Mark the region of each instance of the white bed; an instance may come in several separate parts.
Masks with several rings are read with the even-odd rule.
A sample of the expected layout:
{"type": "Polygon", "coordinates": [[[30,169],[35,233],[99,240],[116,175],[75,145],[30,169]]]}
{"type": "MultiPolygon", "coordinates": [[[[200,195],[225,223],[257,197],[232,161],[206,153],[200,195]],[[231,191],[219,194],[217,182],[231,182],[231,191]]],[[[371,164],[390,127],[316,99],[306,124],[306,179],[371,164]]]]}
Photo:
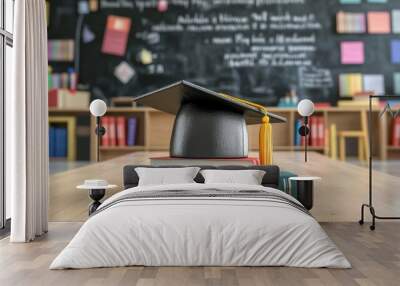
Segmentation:
{"type": "Polygon", "coordinates": [[[125,190],[106,200],[100,207],[97,213],[87,220],[73,239],[52,263],[49,269],[108,267],[135,265],[156,266],[276,266],[311,267],[350,268],[350,263],[327,235],[315,219],[297,206],[298,202],[293,198],[278,190],[255,185],[209,184],[180,184],[175,185],[137,187],[125,190]],[[213,193],[217,192],[240,193],[240,197],[234,195],[225,197],[213,196],[203,196],[177,195],[170,197],[134,197],[140,194],[174,191],[183,192],[213,193]],[[261,191],[273,199],[253,197],[251,191],[261,191]]]}

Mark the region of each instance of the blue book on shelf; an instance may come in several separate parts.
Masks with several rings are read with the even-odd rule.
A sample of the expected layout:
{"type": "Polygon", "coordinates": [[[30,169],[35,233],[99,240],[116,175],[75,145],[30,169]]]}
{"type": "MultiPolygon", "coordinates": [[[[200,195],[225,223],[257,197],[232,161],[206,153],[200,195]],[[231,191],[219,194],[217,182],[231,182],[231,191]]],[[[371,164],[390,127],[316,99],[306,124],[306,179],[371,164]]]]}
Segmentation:
{"type": "Polygon", "coordinates": [[[55,157],[55,128],[54,126],[50,126],[49,129],[49,156],[51,157],[55,157]]]}
{"type": "Polygon", "coordinates": [[[55,130],[55,156],[53,157],[67,157],[67,129],[64,127],[56,127],[55,130]]]}
{"type": "Polygon", "coordinates": [[[299,131],[298,131],[302,124],[301,120],[296,120],[295,123],[295,138],[294,136],[295,140],[295,146],[300,146],[301,144],[301,135],[300,137],[299,131]]]}
{"type": "Polygon", "coordinates": [[[134,146],[136,143],[136,137],[137,123],[137,119],[134,117],[132,117],[128,119],[128,130],[127,145],[130,146],[134,146]]]}

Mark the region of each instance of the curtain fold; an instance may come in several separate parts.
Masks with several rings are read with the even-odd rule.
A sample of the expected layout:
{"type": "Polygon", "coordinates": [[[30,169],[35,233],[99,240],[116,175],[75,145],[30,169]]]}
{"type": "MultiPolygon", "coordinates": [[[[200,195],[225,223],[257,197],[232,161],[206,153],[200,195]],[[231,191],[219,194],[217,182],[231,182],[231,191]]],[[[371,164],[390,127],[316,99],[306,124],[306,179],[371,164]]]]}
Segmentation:
{"type": "Polygon", "coordinates": [[[6,186],[11,189],[11,231],[10,242],[27,242],[32,240],[46,232],[48,228],[48,120],[47,77],[47,30],[44,0],[20,0],[15,2],[14,31],[14,44],[13,53],[14,59],[13,84],[13,92],[10,97],[6,99],[7,108],[6,121],[6,148],[7,152],[6,159],[6,165],[8,169],[6,180],[6,186]]]}

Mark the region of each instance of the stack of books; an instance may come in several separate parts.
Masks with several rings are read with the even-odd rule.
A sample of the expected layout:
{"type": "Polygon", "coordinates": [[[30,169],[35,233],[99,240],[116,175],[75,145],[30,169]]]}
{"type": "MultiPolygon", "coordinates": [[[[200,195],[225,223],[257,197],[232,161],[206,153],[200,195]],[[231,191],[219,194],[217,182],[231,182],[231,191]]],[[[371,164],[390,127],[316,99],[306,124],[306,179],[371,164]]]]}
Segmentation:
{"type": "Polygon", "coordinates": [[[127,118],[124,116],[104,116],[101,120],[101,124],[106,129],[106,133],[102,138],[101,146],[132,146],[136,145],[137,121],[137,117],[131,117],[127,118]]]}
{"type": "MultiPolygon", "coordinates": [[[[323,116],[313,116],[309,118],[309,124],[310,132],[308,145],[312,147],[324,147],[325,145],[326,132],[325,121],[323,116]]],[[[298,131],[301,126],[303,125],[303,121],[302,119],[298,119],[295,123],[295,139],[294,145],[297,146],[304,146],[305,144],[305,137],[301,136],[298,131]]]]}
{"type": "Polygon", "coordinates": [[[67,128],[65,127],[55,125],[51,125],[49,128],[49,156],[53,158],[63,158],[67,157],[67,128]]]}

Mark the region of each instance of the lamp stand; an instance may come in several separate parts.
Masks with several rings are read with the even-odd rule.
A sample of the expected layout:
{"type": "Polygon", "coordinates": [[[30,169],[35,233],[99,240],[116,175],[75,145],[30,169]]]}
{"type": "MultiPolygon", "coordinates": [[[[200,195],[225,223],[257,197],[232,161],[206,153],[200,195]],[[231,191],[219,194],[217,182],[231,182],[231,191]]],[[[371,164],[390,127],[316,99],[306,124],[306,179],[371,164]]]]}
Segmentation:
{"type": "MultiPolygon", "coordinates": [[[[362,204],[361,209],[361,219],[359,220],[359,224],[362,225],[364,224],[364,208],[368,208],[372,217],[372,225],[370,225],[370,230],[375,230],[376,219],[387,220],[399,220],[400,217],[396,217],[378,216],[373,205],[373,157],[372,152],[373,148],[372,143],[373,145],[373,134],[374,128],[372,128],[372,101],[374,98],[387,100],[392,99],[398,99],[398,96],[383,96],[369,95],[369,108],[368,119],[369,155],[369,195],[369,199],[368,204],[366,203],[362,204]]],[[[385,106],[385,110],[379,115],[381,116],[387,111],[385,106]]],[[[396,116],[392,114],[394,118],[396,116]]]]}
{"type": "Polygon", "coordinates": [[[99,116],[97,116],[96,119],[96,128],[95,132],[97,136],[97,150],[96,161],[99,162],[100,160],[100,144],[101,138],[106,132],[105,128],[102,126],[101,125],[101,121],[99,116]]]}
{"type": "Polygon", "coordinates": [[[305,133],[305,162],[309,161],[308,160],[308,142],[310,130],[308,126],[308,124],[309,120],[307,116],[305,118],[304,116],[305,133]]]}
{"type": "Polygon", "coordinates": [[[304,137],[305,137],[304,152],[305,150],[305,162],[309,161],[308,160],[308,142],[310,131],[309,126],[308,128],[309,121],[309,117],[307,116],[305,117],[304,118],[304,125],[300,127],[298,131],[301,136],[304,137]]]}

